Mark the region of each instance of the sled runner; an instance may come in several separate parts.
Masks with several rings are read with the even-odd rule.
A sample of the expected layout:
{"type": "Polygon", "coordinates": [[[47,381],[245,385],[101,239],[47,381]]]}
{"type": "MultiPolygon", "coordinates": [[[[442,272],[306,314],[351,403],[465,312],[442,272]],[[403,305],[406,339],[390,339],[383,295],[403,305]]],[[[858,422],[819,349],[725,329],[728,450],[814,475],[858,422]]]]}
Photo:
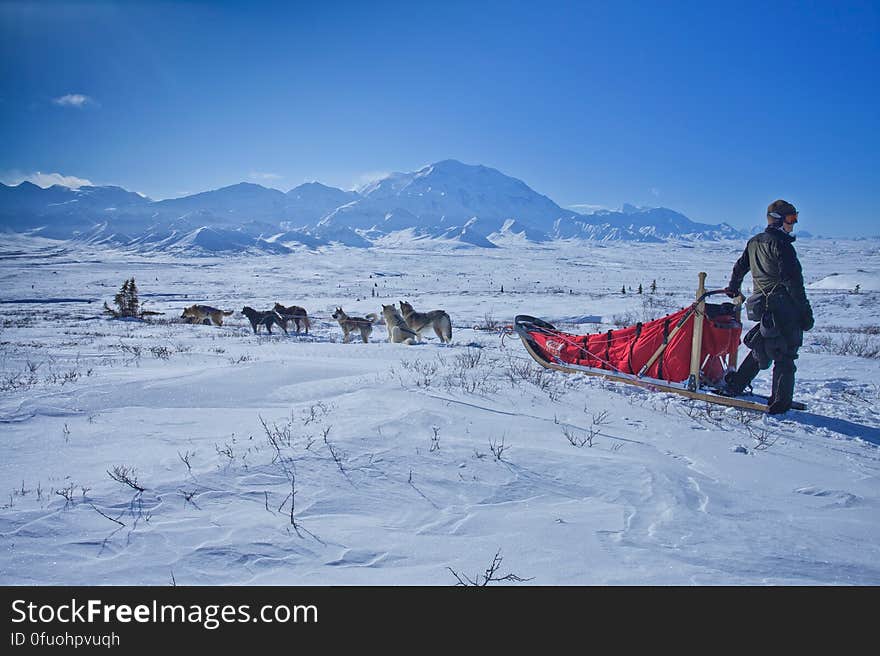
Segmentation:
{"type": "MultiPolygon", "coordinates": [[[[659,319],[601,333],[578,335],[562,332],[546,321],[526,315],[515,316],[514,327],[528,353],[542,366],[559,371],[596,376],[661,392],[669,392],[714,403],[766,412],[768,408],[768,399],[759,395],[725,396],[717,392],[727,371],[735,369],[742,328],[740,317],[741,305],[730,302],[711,304],[705,300],[712,295],[723,294],[724,290],[705,291],[705,273],[700,273],[696,301],[690,306],[659,319]]],[[[804,410],[807,406],[794,402],[792,409],[804,410]]]]}

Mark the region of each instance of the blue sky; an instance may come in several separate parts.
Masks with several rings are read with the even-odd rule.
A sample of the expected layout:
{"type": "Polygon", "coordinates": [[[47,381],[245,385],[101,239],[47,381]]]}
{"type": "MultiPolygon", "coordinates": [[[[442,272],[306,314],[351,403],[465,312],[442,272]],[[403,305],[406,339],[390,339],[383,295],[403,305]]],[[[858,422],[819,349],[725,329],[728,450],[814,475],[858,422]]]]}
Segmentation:
{"type": "Polygon", "coordinates": [[[521,179],[563,206],[632,204],[671,207],[699,221],[749,226],[762,223],[766,204],[781,196],[801,209],[799,228],[820,234],[844,236],[879,234],[880,5],[876,2],[644,2],[514,2],[110,3],[0,3],[0,178],[8,184],[40,172],[115,184],[161,199],[249,180],[284,190],[311,179],[348,189],[384,172],[413,169],[447,157],[490,166],[521,179]]]}

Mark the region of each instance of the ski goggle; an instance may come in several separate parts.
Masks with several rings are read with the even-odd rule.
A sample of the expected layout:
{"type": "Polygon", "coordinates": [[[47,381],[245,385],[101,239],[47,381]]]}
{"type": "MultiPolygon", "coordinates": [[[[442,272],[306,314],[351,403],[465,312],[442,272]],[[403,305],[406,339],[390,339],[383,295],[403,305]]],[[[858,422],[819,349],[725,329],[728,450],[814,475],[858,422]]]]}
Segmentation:
{"type": "Polygon", "coordinates": [[[767,215],[773,218],[782,221],[787,224],[792,225],[796,224],[798,221],[798,214],[799,214],[796,210],[793,214],[788,214],[784,216],[776,212],[772,212],[767,215]],[[786,217],[793,217],[793,220],[787,220],[786,217]]]}

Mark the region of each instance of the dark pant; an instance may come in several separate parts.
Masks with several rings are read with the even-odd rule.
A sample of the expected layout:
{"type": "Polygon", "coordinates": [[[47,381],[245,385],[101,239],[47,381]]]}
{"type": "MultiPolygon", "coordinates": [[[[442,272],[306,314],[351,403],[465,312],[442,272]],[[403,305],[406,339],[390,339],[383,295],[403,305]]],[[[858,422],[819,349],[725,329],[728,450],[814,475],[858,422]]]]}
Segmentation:
{"type": "Polygon", "coordinates": [[[773,378],[768,410],[772,414],[783,413],[790,409],[793,399],[796,367],[794,361],[797,357],[798,346],[794,346],[784,337],[766,339],[757,334],[750,339],[748,345],[752,349],[735,373],[729,375],[726,379],[729,391],[740,395],[751,383],[760,370],[769,368],[773,363],[773,378]]]}

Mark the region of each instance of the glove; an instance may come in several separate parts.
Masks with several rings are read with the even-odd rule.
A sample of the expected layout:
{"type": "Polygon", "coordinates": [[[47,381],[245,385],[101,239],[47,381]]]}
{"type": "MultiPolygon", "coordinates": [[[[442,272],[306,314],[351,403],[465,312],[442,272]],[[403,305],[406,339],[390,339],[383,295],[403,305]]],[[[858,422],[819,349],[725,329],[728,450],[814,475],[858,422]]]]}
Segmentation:
{"type": "Polygon", "coordinates": [[[728,287],[724,289],[724,293],[729,297],[731,298],[735,298],[740,295],[740,290],[738,289],[734,289],[730,287],[728,287]]]}
{"type": "Polygon", "coordinates": [[[810,331],[814,326],[814,318],[811,311],[807,313],[802,317],[802,329],[805,331],[810,331]]]}

